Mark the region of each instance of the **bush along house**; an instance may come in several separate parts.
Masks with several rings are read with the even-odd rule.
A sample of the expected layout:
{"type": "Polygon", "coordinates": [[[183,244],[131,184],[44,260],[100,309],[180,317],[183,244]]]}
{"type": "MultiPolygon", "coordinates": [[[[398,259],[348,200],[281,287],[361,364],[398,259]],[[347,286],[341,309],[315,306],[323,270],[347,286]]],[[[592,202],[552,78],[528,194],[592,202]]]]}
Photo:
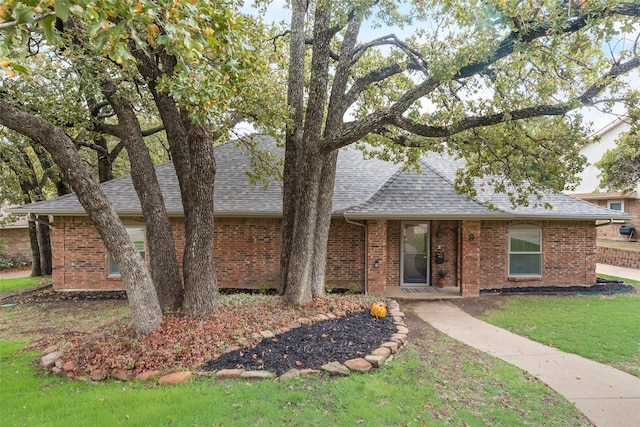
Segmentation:
{"type": "MultiPolygon", "coordinates": [[[[564,194],[549,194],[543,199],[554,208],[532,207],[512,208],[507,196],[493,193],[485,188],[472,200],[455,192],[453,182],[458,163],[440,154],[430,154],[421,160],[421,173],[405,171],[401,165],[374,159],[365,160],[361,152],[354,148],[340,150],[333,202],[333,211],[327,257],[326,286],[336,289],[357,287],[358,291],[382,295],[399,289],[436,286],[442,275],[445,284],[463,297],[478,295],[481,290],[512,287],[593,285],[596,281],[596,220],[629,219],[631,215],[597,206],[564,194]],[[494,210],[484,204],[491,200],[494,210]]],[[[274,181],[267,188],[249,183],[249,155],[231,141],[216,148],[215,236],[214,255],[220,288],[258,289],[278,286],[282,202],[281,185],[274,181]]],[[[56,290],[107,290],[124,289],[117,266],[107,252],[98,234],[75,196],[71,194],[49,201],[14,208],[13,212],[52,215],[53,285],[56,290]]],[[[129,176],[100,185],[125,223],[133,241],[142,253],[146,254],[145,231],[139,202],[129,176]]],[[[178,183],[171,162],[156,169],[173,228],[179,257],[184,244],[184,223],[178,183]]],[[[269,137],[257,136],[263,149],[280,152],[269,137]]]]}

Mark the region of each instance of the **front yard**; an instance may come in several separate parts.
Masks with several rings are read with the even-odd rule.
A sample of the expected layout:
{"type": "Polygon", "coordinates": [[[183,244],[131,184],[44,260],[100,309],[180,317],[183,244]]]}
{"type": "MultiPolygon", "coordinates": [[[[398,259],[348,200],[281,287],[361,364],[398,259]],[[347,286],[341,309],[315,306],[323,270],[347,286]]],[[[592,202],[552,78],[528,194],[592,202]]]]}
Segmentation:
{"type": "Polygon", "coordinates": [[[22,351],[25,345],[44,337],[55,338],[62,343],[82,332],[99,336],[106,326],[127,318],[126,301],[75,301],[71,300],[12,305],[0,307],[0,400],[2,404],[2,424],[7,426],[36,425],[175,425],[180,426],[217,425],[223,426],[248,425],[406,425],[410,426],[479,425],[541,425],[572,426],[589,425],[588,421],[566,400],[527,374],[506,363],[463,345],[438,332],[409,312],[406,321],[410,330],[409,345],[392,362],[369,374],[353,374],[347,378],[330,378],[324,374],[308,376],[283,383],[271,381],[253,382],[240,379],[223,381],[213,378],[197,378],[186,384],[160,387],[155,382],[121,381],[110,380],[105,382],[74,381],[58,377],[35,366],[39,351],[22,351]]]}

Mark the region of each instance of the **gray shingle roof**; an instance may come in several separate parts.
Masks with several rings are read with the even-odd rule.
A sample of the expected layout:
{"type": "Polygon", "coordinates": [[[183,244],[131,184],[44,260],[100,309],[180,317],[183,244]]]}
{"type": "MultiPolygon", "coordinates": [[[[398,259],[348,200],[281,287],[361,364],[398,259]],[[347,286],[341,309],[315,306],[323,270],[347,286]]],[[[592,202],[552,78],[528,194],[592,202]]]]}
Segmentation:
{"type": "MultiPolygon", "coordinates": [[[[431,153],[421,161],[422,173],[402,170],[402,165],[375,159],[364,160],[362,153],[354,147],[349,147],[339,152],[333,204],[334,214],[342,213],[352,218],[384,217],[389,218],[489,218],[542,217],[561,219],[629,219],[629,215],[607,209],[561,194],[544,196],[553,206],[552,210],[531,207],[511,208],[507,195],[492,193],[490,187],[473,199],[457,194],[453,187],[455,172],[461,165],[459,161],[443,155],[431,153]],[[497,209],[493,210],[484,205],[485,201],[491,201],[497,209]]],[[[282,211],[281,183],[271,179],[267,188],[260,184],[251,184],[246,173],[251,169],[246,150],[230,142],[215,148],[217,168],[215,187],[215,210],[217,216],[280,216],[282,211]]],[[[129,176],[101,184],[101,187],[120,215],[141,215],[141,207],[129,176]]],[[[84,215],[84,210],[74,194],[69,194],[53,200],[27,205],[11,211],[22,213],[26,212],[58,215],[84,215]]],[[[157,166],[156,171],[165,200],[167,211],[170,215],[182,215],[183,211],[177,178],[172,163],[157,166]]],[[[270,137],[256,135],[262,148],[282,156],[282,151],[270,137]]]]}

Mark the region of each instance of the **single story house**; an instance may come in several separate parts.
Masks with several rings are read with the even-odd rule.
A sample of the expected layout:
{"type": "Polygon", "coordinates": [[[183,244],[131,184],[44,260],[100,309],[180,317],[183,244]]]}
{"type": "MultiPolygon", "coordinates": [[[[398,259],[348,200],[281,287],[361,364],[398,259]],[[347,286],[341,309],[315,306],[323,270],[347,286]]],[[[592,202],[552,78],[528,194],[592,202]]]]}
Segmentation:
{"type": "MultiPolygon", "coordinates": [[[[372,159],[365,160],[361,152],[351,147],[340,151],[338,163],[327,259],[326,285],[335,288],[347,288],[356,284],[359,290],[374,294],[384,294],[396,287],[406,288],[427,287],[435,284],[440,270],[446,272],[446,284],[464,297],[478,295],[481,289],[521,286],[556,286],[589,285],[596,283],[596,220],[629,219],[630,215],[597,206],[563,194],[550,194],[543,200],[553,204],[553,209],[526,207],[512,208],[506,196],[492,193],[488,187],[472,200],[455,192],[453,182],[459,163],[443,155],[431,154],[421,160],[421,173],[403,170],[403,165],[372,159]],[[485,201],[491,201],[496,209],[487,208],[485,201]]],[[[220,288],[256,289],[264,286],[277,287],[281,236],[282,197],[280,184],[274,181],[267,187],[251,184],[246,173],[250,168],[248,154],[232,142],[216,147],[217,168],[215,200],[215,231],[214,256],[220,288]]],[[[116,266],[74,194],[53,200],[24,206],[13,211],[52,215],[53,285],[56,290],[122,289],[123,285],[116,266]]],[[[130,176],[101,184],[141,252],[145,254],[145,238],[140,206],[130,176]]],[[[184,220],[178,184],[173,165],[167,162],[156,169],[174,231],[176,246],[180,257],[184,243],[184,220]]],[[[262,147],[278,152],[271,138],[258,136],[262,147]]]]}

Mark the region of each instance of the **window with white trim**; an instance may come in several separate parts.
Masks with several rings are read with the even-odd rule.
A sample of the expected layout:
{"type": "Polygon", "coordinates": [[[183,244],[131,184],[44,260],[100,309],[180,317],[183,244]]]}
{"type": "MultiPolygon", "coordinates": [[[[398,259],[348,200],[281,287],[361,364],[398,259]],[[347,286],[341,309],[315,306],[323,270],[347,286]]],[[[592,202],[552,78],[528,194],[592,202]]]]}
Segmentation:
{"type": "Polygon", "coordinates": [[[612,201],[608,201],[608,208],[614,210],[622,212],[624,212],[624,201],[622,200],[610,200],[612,201]]]}
{"type": "MultiPolygon", "coordinates": [[[[140,226],[125,226],[131,240],[136,248],[139,252],[142,258],[146,260],[146,251],[145,232],[144,227],[140,226]]],[[[108,253],[108,276],[120,276],[120,270],[112,255],[108,253]]]]}
{"type": "Polygon", "coordinates": [[[509,276],[542,276],[542,231],[540,227],[528,225],[513,226],[509,230],[509,276]]]}

